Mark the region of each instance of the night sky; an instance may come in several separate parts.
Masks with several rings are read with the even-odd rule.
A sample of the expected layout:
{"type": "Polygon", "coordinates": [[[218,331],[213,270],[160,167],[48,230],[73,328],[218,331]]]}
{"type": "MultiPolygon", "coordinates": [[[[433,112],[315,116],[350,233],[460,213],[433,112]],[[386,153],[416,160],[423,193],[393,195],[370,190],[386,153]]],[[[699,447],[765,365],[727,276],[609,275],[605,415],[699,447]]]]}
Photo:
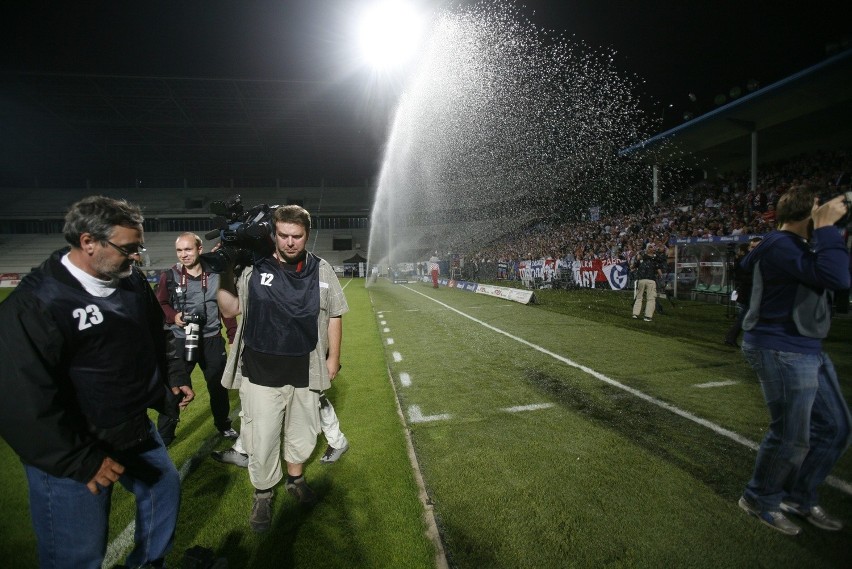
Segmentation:
{"type": "MultiPolygon", "coordinates": [[[[353,61],[351,24],[365,0],[187,0],[125,2],[115,0],[92,2],[4,2],[5,43],[0,68],[14,71],[227,78],[279,79],[339,82],[342,89],[367,80],[368,73],[353,61]]],[[[827,44],[849,38],[852,25],[849,3],[837,1],[673,0],[638,1],[582,0],[527,0],[516,5],[534,24],[567,34],[601,51],[614,50],[616,63],[625,74],[643,77],[648,109],[656,113],[673,104],[668,120],[673,120],[685,110],[712,109],[714,96],[738,85],[745,93],[747,80],[756,79],[763,87],[825,58],[827,44]],[[695,104],[687,100],[689,92],[698,96],[695,104]]],[[[422,6],[433,9],[442,4],[439,0],[418,0],[422,6]]]]}

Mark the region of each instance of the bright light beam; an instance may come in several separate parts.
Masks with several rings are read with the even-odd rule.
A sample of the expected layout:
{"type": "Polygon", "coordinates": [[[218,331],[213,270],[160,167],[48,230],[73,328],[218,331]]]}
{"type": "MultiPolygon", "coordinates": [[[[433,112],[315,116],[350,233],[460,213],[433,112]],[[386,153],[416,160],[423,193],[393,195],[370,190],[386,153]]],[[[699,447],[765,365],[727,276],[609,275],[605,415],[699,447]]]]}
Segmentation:
{"type": "Polygon", "coordinates": [[[404,0],[384,0],[370,6],[360,19],[358,37],[362,56],[370,66],[379,69],[388,70],[402,65],[410,60],[418,47],[423,25],[423,18],[411,3],[404,0]]]}

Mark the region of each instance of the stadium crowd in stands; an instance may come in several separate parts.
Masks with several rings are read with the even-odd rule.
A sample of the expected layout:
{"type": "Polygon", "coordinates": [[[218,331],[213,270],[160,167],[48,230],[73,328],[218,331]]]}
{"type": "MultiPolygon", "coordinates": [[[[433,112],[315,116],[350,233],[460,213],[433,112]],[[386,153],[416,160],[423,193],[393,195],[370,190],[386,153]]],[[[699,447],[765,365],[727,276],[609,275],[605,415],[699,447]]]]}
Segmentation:
{"type": "Polygon", "coordinates": [[[629,263],[637,253],[652,243],[659,250],[667,250],[670,263],[675,255],[670,241],[674,238],[764,234],[773,229],[775,204],[782,193],[792,185],[808,182],[827,188],[834,187],[839,175],[849,169],[850,155],[843,151],[823,151],[761,166],[756,191],[749,191],[750,172],[746,171],[696,183],[668,200],[635,213],[617,214],[594,221],[579,221],[556,225],[539,225],[533,229],[526,228],[510,235],[504,240],[466,255],[480,263],[547,258],[573,260],[621,260],[629,263]]]}

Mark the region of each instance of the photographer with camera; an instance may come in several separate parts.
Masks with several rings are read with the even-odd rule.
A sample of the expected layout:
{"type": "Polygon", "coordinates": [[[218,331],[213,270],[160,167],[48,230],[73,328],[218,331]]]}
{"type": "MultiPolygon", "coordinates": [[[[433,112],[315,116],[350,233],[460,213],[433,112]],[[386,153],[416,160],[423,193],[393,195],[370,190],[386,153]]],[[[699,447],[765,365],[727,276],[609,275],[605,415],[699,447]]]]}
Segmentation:
{"type": "MultiPolygon", "coordinates": [[[[243,314],[223,377],[223,385],[240,391],[243,419],[241,440],[248,455],[248,471],[255,490],[249,524],[254,531],[266,531],[271,527],[273,487],[283,478],[281,455],[283,425],[283,447],[287,473],[285,489],[302,504],[311,504],[317,499],[304,478],[304,465],[314,450],[321,427],[319,395],[330,387],[340,368],[340,351],[342,336],[342,315],[348,311],[348,305],[334,270],[328,262],[308,252],[306,246],[311,227],[310,214],[298,205],[276,207],[267,222],[272,233],[265,234],[274,247],[271,255],[257,256],[241,270],[238,283],[224,273],[218,298],[221,312],[229,317],[243,314]]],[[[225,257],[236,259],[246,256],[223,247],[225,257]]],[[[243,232],[250,234],[254,229],[250,227],[243,232]]]]}
{"type": "MultiPolygon", "coordinates": [[[[202,245],[200,237],[190,232],[179,234],[175,245],[178,263],[162,273],[156,294],[164,313],[170,339],[169,364],[169,374],[172,379],[180,378],[186,385],[191,385],[191,375],[197,364],[201,368],[207,386],[213,420],[216,430],[225,438],[236,439],[238,435],[231,425],[228,391],[220,384],[227,356],[221,330],[220,315],[216,296],[219,286],[219,275],[205,271],[200,260],[202,245]]],[[[169,412],[159,415],[158,429],[167,447],[174,439],[178,421],[177,402],[174,398],[170,403],[169,412]]],[[[232,321],[228,326],[233,331],[236,323],[232,321]]],[[[229,341],[233,341],[233,332],[229,332],[229,341]]]]}
{"type": "Polygon", "coordinates": [[[770,416],[769,428],[759,448],[752,477],[739,500],[739,507],[766,525],[787,535],[798,535],[802,529],[784,514],[793,514],[824,530],[835,531],[842,529],[842,521],[827,514],[819,503],[817,488],[827,477],[852,440],[852,418],[843,397],[832,361],[821,347],[830,327],[832,291],[850,287],[849,254],[836,224],[849,216],[849,196],[819,197],[812,186],[794,186],[780,198],[777,207],[778,229],[766,235],[761,243],[742,260],[742,267],[752,271],[752,288],[749,309],[744,320],[743,354],[758,376],[770,416]]]}
{"type": "Polygon", "coordinates": [[[636,279],[635,299],[632,309],[632,318],[638,319],[642,310],[643,296],[645,301],[644,322],[651,322],[656,308],[657,298],[657,282],[663,276],[661,262],[656,253],[656,248],[653,243],[649,243],[644,251],[640,251],[631,264],[631,270],[635,271],[636,279]]]}

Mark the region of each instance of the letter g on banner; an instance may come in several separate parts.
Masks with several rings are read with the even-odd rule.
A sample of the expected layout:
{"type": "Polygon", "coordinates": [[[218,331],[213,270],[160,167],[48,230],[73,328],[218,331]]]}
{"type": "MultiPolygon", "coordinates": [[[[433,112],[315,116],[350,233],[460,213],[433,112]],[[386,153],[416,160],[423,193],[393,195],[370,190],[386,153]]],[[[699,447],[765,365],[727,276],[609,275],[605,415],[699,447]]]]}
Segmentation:
{"type": "Polygon", "coordinates": [[[610,286],[613,290],[621,290],[626,287],[628,279],[628,268],[626,264],[614,264],[603,267],[603,271],[607,279],[610,286]]]}

